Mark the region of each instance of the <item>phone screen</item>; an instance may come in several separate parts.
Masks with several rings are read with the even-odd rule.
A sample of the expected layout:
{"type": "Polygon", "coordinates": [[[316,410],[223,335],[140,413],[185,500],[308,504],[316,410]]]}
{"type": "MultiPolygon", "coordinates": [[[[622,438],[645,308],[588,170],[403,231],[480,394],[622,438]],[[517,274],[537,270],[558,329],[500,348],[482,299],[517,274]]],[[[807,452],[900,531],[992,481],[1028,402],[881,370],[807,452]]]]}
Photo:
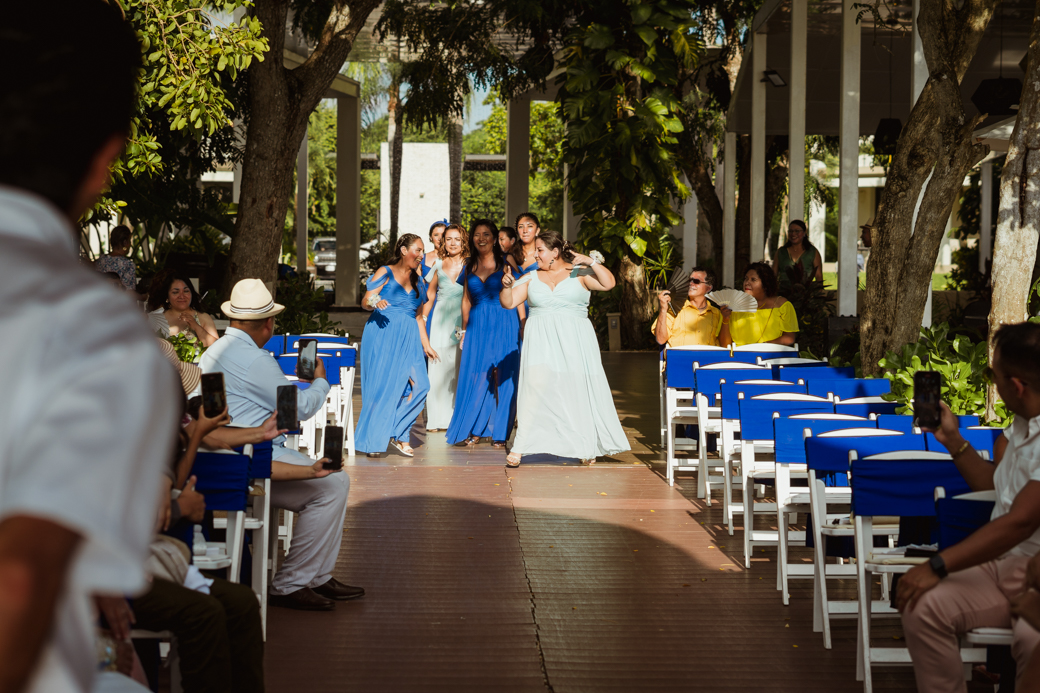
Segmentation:
{"type": "Polygon", "coordinates": [[[277,410],[276,425],[278,429],[296,430],[299,426],[297,411],[297,392],[298,388],[294,385],[286,385],[277,387],[277,410]]]}
{"type": "Polygon", "coordinates": [[[914,421],[915,425],[922,428],[937,429],[940,425],[940,409],[942,378],[940,373],[932,371],[917,371],[914,375],[914,421]]]}
{"type": "Polygon", "coordinates": [[[324,464],[324,469],[338,470],[342,467],[343,450],[344,428],[336,426],[326,426],[324,430],[324,452],[323,457],[330,461],[324,464]]]}
{"type": "Polygon", "coordinates": [[[301,380],[309,381],[314,379],[316,359],[317,355],[317,340],[311,339],[301,339],[299,342],[297,372],[297,377],[301,380]]]}
{"type": "Polygon", "coordinates": [[[226,407],[226,397],[223,373],[218,372],[216,373],[201,374],[201,385],[203,408],[204,413],[206,417],[211,418],[217,417],[223,412],[226,407]]]}

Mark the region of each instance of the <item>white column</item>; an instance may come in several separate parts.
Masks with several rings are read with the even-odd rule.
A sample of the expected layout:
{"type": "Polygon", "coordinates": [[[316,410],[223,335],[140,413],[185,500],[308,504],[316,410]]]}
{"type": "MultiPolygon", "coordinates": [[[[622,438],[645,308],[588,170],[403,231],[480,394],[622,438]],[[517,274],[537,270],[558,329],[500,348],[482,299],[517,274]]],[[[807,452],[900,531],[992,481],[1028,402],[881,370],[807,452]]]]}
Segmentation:
{"type": "Polygon", "coordinates": [[[766,69],[767,35],[763,33],[753,34],[752,58],[752,109],[751,132],[751,177],[750,239],[749,256],[751,262],[760,260],[764,257],[765,243],[765,161],[766,149],[765,142],[767,83],[763,81],[763,74],[766,69]]]}
{"type": "Polygon", "coordinates": [[[733,287],[735,274],[735,251],[736,175],[736,158],[737,154],[736,133],[725,132],[724,161],[723,225],[722,280],[725,286],[733,287]]]}
{"type": "Polygon", "coordinates": [[[507,103],[506,183],[506,220],[511,226],[517,216],[528,209],[529,197],[530,139],[530,101],[524,98],[507,103]]]}
{"type": "Polygon", "coordinates": [[[839,207],[840,217],[838,240],[838,273],[837,312],[839,316],[853,316],[857,314],[857,298],[858,278],[857,261],[858,211],[858,175],[860,104],[860,27],[856,20],[856,9],[842,5],[842,37],[840,119],[839,207]]]}
{"type": "Polygon", "coordinates": [[[826,245],[825,225],[826,217],[826,205],[814,199],[810,205],[810,214],[808,222],[809,238],[811,243],[818,249],[821,254],[821,264],[824,260],[823,253],[825,253],[826,245]]]}
{"type": "Polygon", "coordinates": [[[308,227],[308,144],[307,128],[305,129],[297,160],[296,228],[297,236],[297,272],[302,274],[307,272],[308,227]]]}
{"type": "Polygon", "coordinates": [[[990,259],[992,251],[992,187],[993,165],[991,161],[983,163],[981,167],[980,184],[981,203],[980,216],[979,261],[979,271],[984,273],[986,268],[986,262],[990,259]]]}
{"type": "MultiPolygon", "coordinates": [[[[578,238],[581,216],[574,214],[573,205],[569,191],[569,167],[566,163],[564,166],[564,180],[563,221],[564,227],[563,231],[565,240],[574,243],[578,238]]],[[[511,225],[515,220],[515,216],[511,217],[507,216],[507,225],[511,225]]]]}
{"type": "Polygon", "coordinates": [[[791,0],[791,70],[789,84],[790,107],[789,112],[789,220],[804,219],[805,118],[806,100],[807,7],[808,0],[791,0]]]}
{"type": "Polygon", "coordinates": [[[361,132],[360,102],[358,97],[342,97],[337,98],[337,137],[336,166],[337,175],[336,218],[336,265],[335,306],[356,307],[359,303],[360,246],[361,132]]]}
{"type": "Polygon", "coordinates": [[[683,206],[682,213],[684,219],[682,231],[684,268],[687,272],[698,263],[698,201],[695,194],[691,194],[683,206]]]}

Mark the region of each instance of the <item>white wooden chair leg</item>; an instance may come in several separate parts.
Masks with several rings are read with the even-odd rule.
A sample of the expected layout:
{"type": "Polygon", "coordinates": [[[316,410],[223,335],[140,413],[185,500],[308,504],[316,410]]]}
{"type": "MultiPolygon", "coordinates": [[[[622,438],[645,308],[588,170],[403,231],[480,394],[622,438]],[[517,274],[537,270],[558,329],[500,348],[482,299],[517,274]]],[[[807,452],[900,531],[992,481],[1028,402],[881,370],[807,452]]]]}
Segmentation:
{"type": "Polygon", "coordinates": [[[227,515],[226,546],[231,564],[228,570],[228,582],[240,583],[242,557],[244,542],[244,511],[229,511],[227,515]]]}

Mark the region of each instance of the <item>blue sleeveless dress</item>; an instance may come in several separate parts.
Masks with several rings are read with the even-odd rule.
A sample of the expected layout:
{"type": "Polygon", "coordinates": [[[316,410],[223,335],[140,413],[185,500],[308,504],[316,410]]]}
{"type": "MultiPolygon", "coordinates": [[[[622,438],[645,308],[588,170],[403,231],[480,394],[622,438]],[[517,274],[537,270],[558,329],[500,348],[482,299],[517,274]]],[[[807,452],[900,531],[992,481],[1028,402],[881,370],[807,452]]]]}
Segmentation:
{"type": "Polygon", "coordinates": [[[516,310],[507,310],[501,307],[498,296],[502,288],[503,270],[496,271],[483,281],[476,275],[464,270],[459,280],[469,290],[471,305],[467,330],[464,338],[456,392],[455,409],[445,437],[449,444],[459,443],[471,436],[491,437],[493,441],[505,441],[509,438],[515,418],[516,388],[520,360],[519,343],[519,318],[516,310]]]}
{"type": "Polygon", "coordinates": [[[360,349],[361,363],[361,389],[362,405],[356,429],[356,448],[365,452],[384,453],[391,439],[408,441],[411,428],[424,407],[429,385],[425,358],[416,317],[417,310],[426,299],[426,284],[420,280],[418,290],[408,291],[398,283],[390,268],[386,267],[386,275],[376,280],[370,278],[367,285],[369,290],[382,286],[379,296],[391,305],[373,311],[364,328],[360,349]]]}

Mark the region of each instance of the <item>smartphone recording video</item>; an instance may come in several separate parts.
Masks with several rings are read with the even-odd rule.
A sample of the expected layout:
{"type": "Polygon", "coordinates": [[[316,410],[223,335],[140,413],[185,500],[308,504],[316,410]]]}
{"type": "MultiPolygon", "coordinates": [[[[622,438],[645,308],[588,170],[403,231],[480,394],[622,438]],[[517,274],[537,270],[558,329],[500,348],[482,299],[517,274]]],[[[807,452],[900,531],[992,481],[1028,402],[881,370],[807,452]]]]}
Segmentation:
{"type": "Polygon", "coordinates": [[[309,381],[314,380],[317,354],[317,340],[313,339],[299,339],[297,370],[296,375],[300,380],[309,381]]]}
{"type": "Polygon", "coordinates": [[[286,385],[277,387],[277,408],[276,425],[279,430],[295,430],[299,428],[297,409],[297,396],[298,388],[294,385],[286,385]]]}
{"type": "Polygon", "coordinates": [[[220,415],[226,408],[226,397],[223,373],[218,372],[216,373],[201,374],[201,384],[203,412],[207,418],[214,418],[220,415]]]}
{"type": "Polygon", "coordinates": [[[329,460],[323,464],[323,468],[328,470],[338,470],[342,467],[343,453],[344,428],[336,426],[326,426],[324,430],[324,452],[323,457],[329,460]]]}
{"type": "Polygon", "coordinates": [[[917,371],[914,375],[914,396],[913,400],[914,416],[914,425],[922,428],[939,429],[941,420],[941,412],[940,407],[942,378],[940,373],[932,371],[917,371]]]}

